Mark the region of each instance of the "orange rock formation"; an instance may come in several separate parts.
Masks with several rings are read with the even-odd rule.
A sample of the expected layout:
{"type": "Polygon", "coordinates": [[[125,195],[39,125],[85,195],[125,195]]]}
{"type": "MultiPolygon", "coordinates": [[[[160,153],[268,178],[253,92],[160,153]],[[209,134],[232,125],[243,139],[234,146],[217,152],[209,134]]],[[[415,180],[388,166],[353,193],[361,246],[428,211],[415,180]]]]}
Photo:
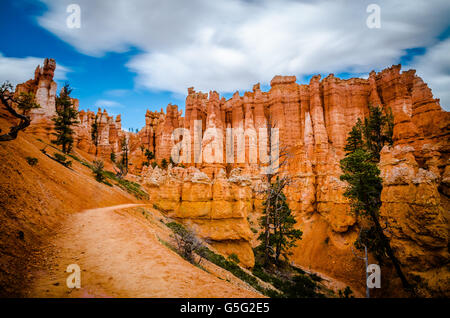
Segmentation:
{"type": "MultiPolygon", "coordinates": [[[[132,141],[132,156],[137,163],[134,172],[141,174],[141,180],[151,193],[151,200],[167,213],[195,228],[199,235],[210,240],[226,254],[236,253],[244,265],[251,267],[254,262],[252,248],[255,244],[256,221],[260,212],[262,199],[255,190],[262,182],[262,176],[258,172],[258,163],[249,163],[248,138],[244,163],[219,164],[199,163],[184,164],[189,168],[171,167],[166,170],[142,166],[143,154],[138,148],[142,145],[155,153],[157,161],[169,159],[173,145],[172,133],[175,128],[187,128],[191,134],[192,149],[194,149],[194,120],[201,120],[203,132],[210,127],[221,129],[225,134],[225,128],[265,128],[269,120],[278,129],[281,147],[287,147],[293,156],[287,168],[295,183],[285,191],[291,207],[304,234],[291,259],[296,264],[318,270],[345,281],[356,288],[364,288],[364,266],[350,251],[357,234],[357,221],[351,213],[348,201],[342,196],[346,185],[338,179],[341,173],[339,166],[348,133],[357,120],[368,115],[370,104],[392,109],[394,117],[394,146],[383,150],[380,166],[384,180],[382,216],[389,224],[392,243],[408,275],[423,287],[427,295],[448,295],[449,275],[448,266],[448,218],[450,185],[449,146],[450,115],[442,109],[429,88],[413,70],[401,72],[401,65],[396,65],[377,73],[371,72],[368,79],[356,78],[342,80],[331,74],[322,80],[319,75],[311,77],[309,85],[296,84],[296,76],[274,76],[269,92],[262,92],[258,83],[241,97],[237,91],[228,101],[213,91],[207,94],[188,89],[184,119],[176,105],[168,105],[166,112],[147,112],[145,126],[136,135],[121,131],[119,115],[115,120],[99,110],[98,115],[101,119],[101,155],[107,158],[111,151],[119,151],[117,140],[126,133],[132,141]]],[[[43,68],[37,68],[35,79],[17,87],[17,91],[34,89],[43,109],[32,113],[37,118],[52,116],[56,86],[52,80],[54,61],[46,60],[43,68]]],[[[77,146],[91,152],[90,127],[95,113],[80,111],[80,127],[77,130],[77,146]]],[[[392,291],[399,283],[394,279],[387,283],[392,291]]]]}

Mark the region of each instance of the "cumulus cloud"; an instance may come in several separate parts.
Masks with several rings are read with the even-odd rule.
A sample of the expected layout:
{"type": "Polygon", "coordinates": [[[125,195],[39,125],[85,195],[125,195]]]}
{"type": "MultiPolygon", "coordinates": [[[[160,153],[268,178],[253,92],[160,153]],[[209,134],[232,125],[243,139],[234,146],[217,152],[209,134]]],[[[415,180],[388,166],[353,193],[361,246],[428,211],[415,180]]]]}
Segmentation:
{"type": "Polygon", "coordinates": [[[95,104],[96,107],[101,107],[101,108],[105,107],[110,108],[120,108],[124,106],[118,102],[112,100],[100,99],[96,101],[95,104]]]}
{"type": "MultiPolygon", "coordinates": [[[[5,57],[0,51],[0,83],[8,81],[14,85],[25,82],[34,77],[34,72],[37,66],[43,64],[44,58],[34,57],[17,58],[11,57],[5,57]]],[[[55,80],[63,80],[67,79],[66,75],[70,70],[69,68],[59,64],[57,64],[55,71],[55,80]]]]}
{"type": "Polygon", "coordinates": [[[440,103],[443,108],[448,111],[450,110],[450,39],[445,40],[429,48],[424,55],[419,56],[412,61],[410,67],[417,70],[417,75],[423,78],[432,90],[435,97],[440,98],[440,103]]]}
{"type": "MultiPolygon", "coordinates": [[[[185,94],[187,87],[193,86],[204,91],[215,89],[222,93],[248,89],[256,82],[267,84],[275,74],[296,75],[299,79],[310,74],[338,72],[365,73],[373,69],[378,70],[398,62],[406,49],[421,47],[435,47],[438,35],[447,28],[450,4],[448,0],[427,1],[421,0],[412,2],[392,0],[376,1],[381,9],[381,29],[369,29],[366,24],[368,14],[365,10],[371,1],[296,1],[292,0],[278,1],[263,0],[259,1],[237,0],[217,1],[199,0],[185,1],[117,0],[113,2],[80,0],[76,2],[81,6],[81,29],[71,29],[66,26],[66,7],[73,0],[44,0],[49,10],[37,19],[40,25],[70,44],[82,53],[93,56],[101,56],[108,52],[124,52],[131,48],[136,48],[140,51],[126,64],[136,75],[136,85],[147,89],[168,91],[185,94]]],[[[442,94],[440,85],[435,85],[435,93],[442,94]]],[[[426,74],[424,80],[429,81],[432,74],[426,74]]]]}

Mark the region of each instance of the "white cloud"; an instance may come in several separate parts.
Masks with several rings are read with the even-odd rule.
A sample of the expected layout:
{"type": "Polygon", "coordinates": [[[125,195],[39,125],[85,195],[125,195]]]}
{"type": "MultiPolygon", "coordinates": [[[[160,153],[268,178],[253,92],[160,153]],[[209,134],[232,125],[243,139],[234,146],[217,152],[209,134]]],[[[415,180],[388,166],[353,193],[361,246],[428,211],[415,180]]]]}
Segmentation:
{"type": "MultiPolygon", "coordinates": [[[[267,84],[275,74],[295,75],[299,78],[312,73],[334,73],[343,72],[366,73],[373,69],[378,70],[397,63],[407,48],[436,46],[436,37],[447,28],[450,5],[449,0],[419,1],[380,0],[376,2],[381,7],[381,29],[369,29],[366,25],[368,1],[309,1],[230,0],[224,1],[194,0],[162,1],[137,0],[95,1],[81,0],[77,1],[81,8],[81,29],[70,29],[66,27],[66,6],[73,0],[43,0],[50,9],[37,20],[44,27],[85,54],[99,57],[108,52],[123,52],[134,46],[141,51],[126,64],[136,74],[136,86],[154,90],[164,90],[185,94],[188,86],[205,91],[215,89],[222,93],[248,89],[256,82],[267,84]]],[[[437,97],[447,92],[439,85],[433,85],[437,97]]],[[[432,80],[424,75],[425,82],[432,80]]]]}
{"type": "Polygon", "coordinates": [[[441,107],[450,112],[450,38],[428,49],[424,55],[416,57],[410,64],[410,67],[416,69],[417,75],[423,78],[424,80],[432,90],[435,97],[440,99],[441,107]]]}
{"type": "Polygon", "coordinates": [[[118,102],[112,100],[100,99],[95,102],[95,106],[98,107],[105,108],[103,107],[112,108],[120,108],[124,106],[118,102]]]}
{"type": "MultiPolygon", "coordinates": [[[[43,64],[45,58],[33,57],[18,58],[10,57],[5,57],[0,51],[0,83],[8,81],[14,85],[28,81],[30,79],[34,78],[34,72],[37,66],[43,64]]],[[[71,70],[63,65],[57,64],[55,71],[55,80],[63,80],[67,79],[66,74],[71,70]]]]}
{"type": "Polygon", "coordinates": [[[132,92],[131,90],[125,89],[112,89],[114,90],[109,90],[104,93],[109,96],[120,97],[124,96],[132,92]]]}

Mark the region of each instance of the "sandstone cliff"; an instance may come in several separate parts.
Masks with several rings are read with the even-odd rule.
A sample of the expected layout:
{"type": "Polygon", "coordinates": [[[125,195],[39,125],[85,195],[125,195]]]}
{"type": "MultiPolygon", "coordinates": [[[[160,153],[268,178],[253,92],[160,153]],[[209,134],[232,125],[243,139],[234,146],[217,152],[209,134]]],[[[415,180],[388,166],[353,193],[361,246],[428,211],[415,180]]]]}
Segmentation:
{"type": "MultiPolygon", "coordinates": [[[[242,96],[236,92],[230,100],[220,99],[216,91],[205,94],[190,88],[186,100],[186,111],[183,127],[179,121],[166,121],[161,113],[161,125],[167,131],[180,127],[188,128],[191,133],[192,150],[196,148],[193,140],[194,120],[201,120],[203,132],[211,127],[223,130],[227,128],[264,128],[269,120],[279,129],[281,146],[286,147],[294,155],[287,169],[296,182],[286,192],[304,235],[303,239],[294,250],[292,261],[300,265],[325,272],[358,288],[363,288],[364,276],[363,263],[350,252],[358,230],[357,219],[351,214],[347,200],[342,196],[346,185],[338,179],[340,175],[339,161],[344,155],[343,149],[348,133],[358,118],[367,116],[370,104],[392,109],[394,117],[394,148],[384,149],[380,165],[385,180],[384,184],[382,216],[389,226],[388,232],[392,239],[392,243],[410,277],[422,287],[425,295],[448,295],[449,278],[448,263],[448,235],[449,113],[443,111],[427,86],[412,70],[401,72],[400,64],[377,73],[372,72],[368,79],[356,78],[342,80],[331,74],[322,80],[319,75],[312,77],[309,85],[298,85],[294,76],[274,76],[269,92],[262,92],[258,84],[242,96]],[[395,178],[400,173],[403,183],[398,184],[395,178]]],[[[245,195],[250,204],[228,209],[229,204],[222,202],[219,213],[215,207],[223,198],[214,196],[223,190],[227,175],[222,171],[240,167],[251,183],[261,179],[255,172],[255,164],[249,163],[249,147],[247,143],[244,163],[221,164],[193,163],[195,154],[191,154],[191,164],[204,173],[208,181],[197,184],[189,180],[181,185],[173,180],[161,181],[158,190],[161,206],[169,204],[174,216],[188,220],[193,224],[210,227],[216,235],[206,234],[202,236],[219,241],[226,241],[228,250],[248,251],[241,241],[255,242],[253,234],[250,239],[243,228],[249,226],[244,218],[256,225],[261,200],[253,190],[245,195]],[[228,231],[230,222],[240,218],[239,224],[233,224],[234,231],[228,231]],[[187,194],[193,191],[196,197],[187,194]]],[[[385,290],[394,291],[398,285],[394,275],[386,271],[386,275],[385,290]]],[[[251,256],[242,256],[251,267],[251,256]]]]}
{"type": "MultiPolygon", "coordinates": [[[[358,221],[350,212],[349,204],[343,196],[345,184],[338,179],[341,173],[339,166],[348,132],[358,119],[367,116],[370,105],[391,109],[394,116],[394,146],[383,150],[380,165],[384,181],[382,215],[394,248],[410,278],[417,282],[426,296],[448,295],[450,283],[448,261],[450,171],[449,164],[449,140],[450,114],[442,110],[429,87],[411,70],[402,72],[399,64],[377,73],[371,72],[369,78],[340,79],[331,74],[322,80],[320,76],[313,76],[308,84],[297,84],[295,76],[274,76],[269,92],[262,92],[258,83],[242,96],[237,92],[229,99],[221,98],[217,92],[202,93],[188,88],[184,118],[176,105],[168,105],[166,112],[147,112],[145,126],[136,134],[122,132],[119,115],[115,120],[100,110],[97,115],[101,122],[100,156],[107,159],[111,151],[119,152],[118,143],[123,135],[130,140],[132,172],[141,175],[141,180],[150,192],[152,201],[169,215],[191,225],[202,237],[209,240],[225,254],[236,253],[244,265],[252,267],[254,260],[252,250],[258,230],[257,219],[261,211],[262,198],[255,189],[263,183],[258,167],[262,161],[258,152],[256,162],[250,162],[251,140],[246,138],[244,162],[238,163],[237,156],[243,155],[234,150],[234,163],[194,163],[194,150],[191,154],[191,163],[183,163],[189,168],[171,167],[165,170],[143,166],[144,158],[141,146],[154,152],[159,163],[163,158],[169,159],[173,145],[172,133],[175,128],[187,128],[191,136],[191,149],[204,148],[205,144],[196,145],[193,138],[195,121],[200,121],[202,133],[208,128],[217,128],[225,134],[226,128],[263,129],[269,123],[279,129],[280,142],[292,155],[287,168],[295,183],[285,191],[291,207],[304,234],[290,260],[304,267],[320,271],[341,280],[358,289],[364,288],[364,270],[362,261],[354,256],[350,249],[358,233],[358,221]]],[[[44,108],[33,114],[33,127],[53,115],[55,88],[52,79],[55,62],[47,59],[42,69],[38,67],[34,80],[18,86],[16,90],[33,90],[44,108]]],[[[95,113],[81,111],[76,146],[91,153],[95,152],[90,137],[90,129],[95,113]]],[[[388,267],[383,273],[383,296],[397,295],[398,281],[388,267]]]]}

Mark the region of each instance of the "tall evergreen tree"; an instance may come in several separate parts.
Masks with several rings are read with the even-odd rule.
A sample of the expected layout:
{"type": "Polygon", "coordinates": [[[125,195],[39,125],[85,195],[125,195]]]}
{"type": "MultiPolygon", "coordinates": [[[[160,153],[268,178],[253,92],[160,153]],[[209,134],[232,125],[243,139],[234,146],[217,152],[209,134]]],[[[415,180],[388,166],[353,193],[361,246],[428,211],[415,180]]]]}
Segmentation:
{"type": "Polygon", "coordinates": [[[347,142],[344,148],[347,154],[353,152],[357,149],[361,148],[363,146],[362,133],[362,123],[360,118],[358,118],[357,122],[350,132],[348,138],[347,137],[347,142]]]}
{"type": "Polygon", "coordinates": [[[72,126],[79,122],[77,120],[78,114],[77,110],[73,106],[73,104],[70,95],[72,90],[67,82],[61,91],[60,95],[56,97],[56,111],[57,115],[54,119],[53,117],[55,133],[52,134],[56,136],[56,139],[51,142],[62,146],[62,150],[64,153],[68,153],[71,151],[73,142],[73,131],[72,126]]]}
{"type": "Polygon", "coordinates": [[[96,115],[93,122],[91,126],[91,139],[94,144],[95,148],[95,157],[97,157],[98,151],[99,125],[98,119],[98,115],[96,113],[96,115]]]}
{"type": "Polygon", "coordinates": [[[350,133],[345,147],[346,153],[345,158],[341,160],[340,165],[343,172],[339,179],[348,182],[348,187],[343,196],[350,198],[352,210],[360,221],[361,231],[360,235],[355,243],[356,248],[360,249],[366,246],[374,255],[381,264],[387,255],[390,259],[405,289],[410,290],[410,286],[402,271],[400,262],[396,257],[391,247],[389,238],[384,234],[384,230],[381,225],[379,212],[381,204],[382,181],[378,167],[382,147],[386,144],[392,144],[393,119],[390,111],[383,113],[379,107],[370,107],[370,116],[364,120],[364,125],[359,119],[350,133]]]}
{"type": "MultiPolygon", "coordinates": [[[[258,237],[261,243],[258,249],[263,251],[265,256],[266,254],[278,264],[280,256],[286,257],[291,254],[289,249],[296,246],[296,240],[301,239],[303,233],[299,230],[294,228],[296,221],[287,203],[287,199],[283,192],[284,187],[287,185],[286,179],[277,177],[275,181],[269,187],[266,200],[263,203],[264,208],[263,213],[259,221],[263,229],[269,229],[268,234],[264,231],[258,237]]],[[[267,257],[265,257],[266,266],[267,264],[267,257]]]]}

